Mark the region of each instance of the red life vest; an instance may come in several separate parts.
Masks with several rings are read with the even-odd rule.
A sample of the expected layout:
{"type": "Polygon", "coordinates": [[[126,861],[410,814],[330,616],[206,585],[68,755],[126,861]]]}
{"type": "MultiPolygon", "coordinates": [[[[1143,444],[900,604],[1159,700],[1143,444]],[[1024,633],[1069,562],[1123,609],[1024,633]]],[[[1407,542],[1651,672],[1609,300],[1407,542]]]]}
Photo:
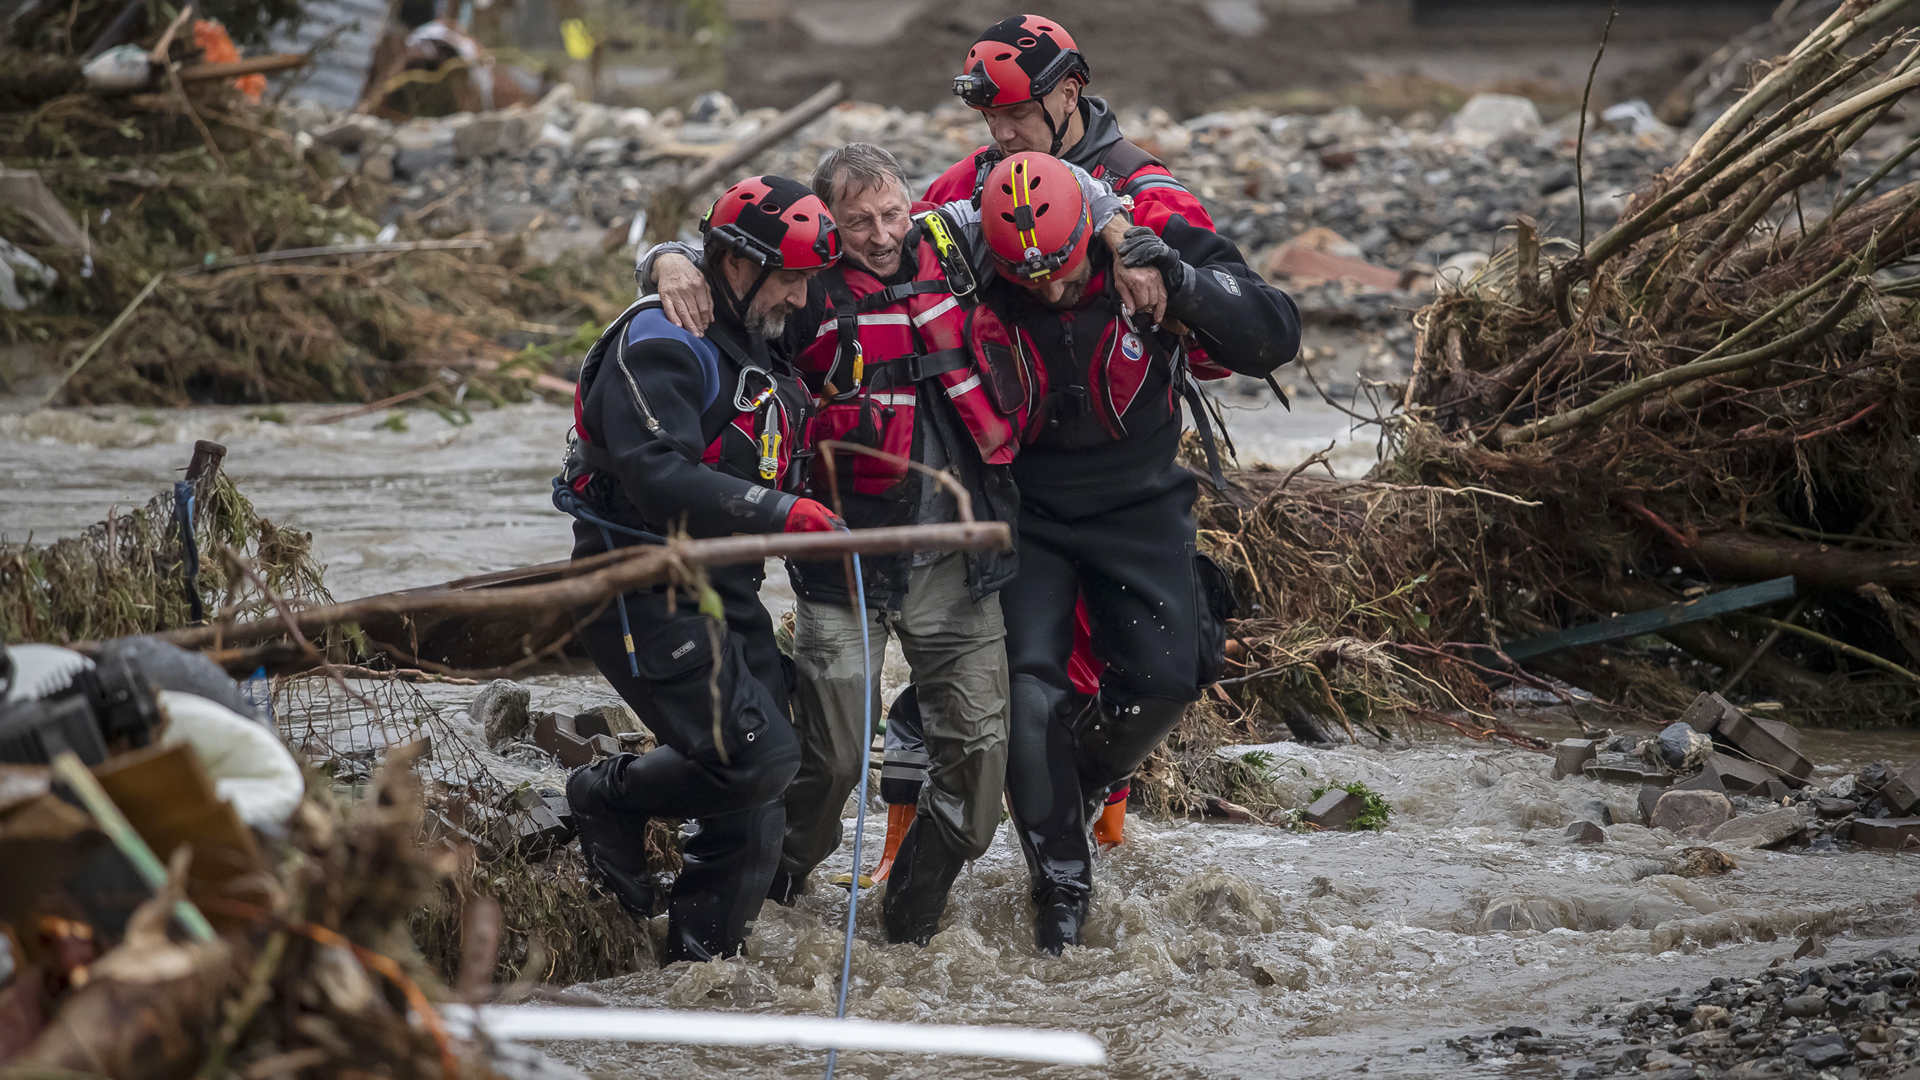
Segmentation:
{"type": "Polygon", "coordinates": [[[1148,340],[1126,321],[1103,272],[1097,272],[1087,286],[1097,299],[1083,307],[1054,314],[1063,322],[1073,356],[1043,355],[1025,327],[1013,327],[988,303],[970,313],[967,340],[980,371],[997,373],[996,386],[1019,386],[1018,394],[1008,394],[1010,419],[1021,432],[1021,443],[1032,443],[1054,427],[1071,446],[1121,439],[1159,429],[1178,408],[1175,393],[1184,387],[1184,349],[1167,350],[1161,342],[1148,340]]]}
{"type": "Polygon", "coordinates": [[[795,368],[823,384],[822,404],[810,427],[810,446],[830,439],[864,444],[902,460],[898,462],[861,454],[851,464],[855,492],[868,495],[886,494],[906,477],[912,453],[918,395],[929,380],[936,380],[974,440],[985,464],[1010,463],[1018,447],[1009,414],[990,398],[965,342],[965,326],[971,311],[954,298],[931,242],[917,239],[917,225],[908,246],[916,262],[913,281],[889,287],[871,274],[844,262],[820,275],[831,305],[814,340],[795,357],[795,368]]]}

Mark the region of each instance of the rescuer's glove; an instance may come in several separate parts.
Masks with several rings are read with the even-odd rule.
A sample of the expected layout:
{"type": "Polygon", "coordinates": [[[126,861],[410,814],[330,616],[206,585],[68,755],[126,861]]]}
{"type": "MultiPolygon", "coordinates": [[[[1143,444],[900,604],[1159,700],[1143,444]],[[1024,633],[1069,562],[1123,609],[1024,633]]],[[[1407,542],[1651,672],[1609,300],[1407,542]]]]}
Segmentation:
{"type": "Polygon", "coordinates": [[[801,497],[794,502],[785,519],[784,531],[788,533],[823,531],[832,531],[844,527],[844,522],[819,501],[801,497]]]}
{"type": "Polygon", "coordinates": [[[1118,252],[1122,265],[1132,268],[1151,267],[1160,271],[1166,286],[1169,300],[1181,296],[1193,286],[1195,271],[1183,261],[1178,252],[1147,227],[1136,225],[1125,230],[1118,252]]]}

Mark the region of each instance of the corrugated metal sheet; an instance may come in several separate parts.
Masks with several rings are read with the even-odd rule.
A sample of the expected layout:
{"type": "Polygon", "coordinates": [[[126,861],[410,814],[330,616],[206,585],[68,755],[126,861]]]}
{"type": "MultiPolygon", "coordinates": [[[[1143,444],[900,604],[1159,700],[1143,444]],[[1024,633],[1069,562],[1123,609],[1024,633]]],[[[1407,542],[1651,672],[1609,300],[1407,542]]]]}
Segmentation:
{"type": "Polygon", "coordinates": [[[387,0],[313,0],[305,5],[306,18],[295,33],[278,35],[271,44],[274,51],[303,52],[338,30],[338,36],[317,58],[314,66],[299,73],[305,78],[288,97],[344,108],[357,103],[388,9],[387,0]]]}

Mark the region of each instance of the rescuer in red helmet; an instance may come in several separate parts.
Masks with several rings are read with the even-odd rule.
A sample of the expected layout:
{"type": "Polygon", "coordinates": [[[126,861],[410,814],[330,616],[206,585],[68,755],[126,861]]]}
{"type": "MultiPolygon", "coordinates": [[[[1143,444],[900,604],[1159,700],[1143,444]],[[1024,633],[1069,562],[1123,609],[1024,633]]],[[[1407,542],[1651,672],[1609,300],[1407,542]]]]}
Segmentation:
{"type": "Polygon", "coordinates": [[[1184,397],[1217,473],[1210,423],[1188,369],[1199,352],[1226,370],[1263,378],[1298,353],[1299,321],[1293,302],[1250,270],[1235,245],[1210,230],[1171,220],[1164,239],[1141,225],[1127,228],[1118,259],[1161,276],[1169,300],[1160,325],[1128,316],[1114,287],[1114,255],[1097,242],[1080,185],[1060,158],[1022,151],[995,164],[980,189],[980,231],[992,269],[969,327],[969,346],[986,378],[1026,388],[1013,415],[1023,444],[1011,467],[1020,495],[1017,577],[1002,593],[1010,676],[1008,795],[1017,834],[1032,868],[1038,947],[1053,954],[1079,941],[1093,891],[1088,825],[1100,815],[1109,788],[1131,774],[1219,673],[1233,598],[1225,575],[1195,549],[1195,477],[1176,461],[1184,397]],[[1104,665],[1095,695],[1076,695],[1069,670],[1077,599],[1084,599],[1093,658],[1104,665]]]}
{"type": "MultiPolygon", "coordinates": [[[[555,482],[555,506],[575,516],[575,559],[661,540],[671,529],[706,538],[742,532],[820,531],[839,523],[820,502],[792,493],[790,465],[805,436],[812,401],[806,387],[767,345],[807,301],[811,279],[841,258],[840,239],[827,207],[805,187],[784,177],[760,176],[730,186],[700,223],[707,244],[701,268],[716,316],[699,337],[669,322],[655,297],[642,299],[617,318],[588,353],[579,379],[566,474],[555,482]]],[[[724,613],[710,615],[694,596],[660,587],[576,609],[577,633],[599,670],[654,734],[660,746],[645,755],[622,754],[573,771],[566,786],[586,862],[596,878],[638,919],[653,915],[657,890],[647,868],[644,837],[650,818],[698,819],[667,904],[669,920],[663,960],[702,960],[738,953],[776,870],[784,824],[783,793],[799,764],[799,748],[789,720],[789,687],[769,616],[758,597],[764,569],[757,563],[708,571],[724,613]]]]}
{"type": "MultiPolygon", "coordinates": [[[[985,30],[970,49],[954,82],[954,93],[985,117],[993,142],[952,166],[931,184],[924,197],[933,204],[972,197],[988,171],[1004,156],[1021,152],[1039,152],[1062,158],[1109,184],[1117,194],[1130,201],[1131,223],[1162,233],[1169,219],[1178,216],[1191,226],[1212,230],[1215,224],[1202,204],[1157,158],[1123,137],[1114,113],[1103,99],[1085,95],[1091,68],[1064,27],[1049,18],[1030,14],[1009,17],[985,30]]],[[[1137,309],[1162,315],[1164,298],[1154,303],[1132,293],[1123,267],[1120,294],[1137,309]]],[[[1107,236],[1110,247],[1117,248],[1120,238],[1116,230],[1107,236]]]]}
{"type": "MultiPolygon", "coordinates": [[[[797,598],[793,658],[800,683],[793,716],[801,734],[802,764],[786,795],[787,834],[771,897],[788,903],[843,839],[842,810],[868,759],[862,725],[867,707],[878,717],[880,686],[861,669],[862,620],[875,674],[890,637],[898,643],[916,681],[916,693],[894,712],[914,709],[915,747],[890,747],[882,785],[890,806],[887,845],[873,877],[888,882],[881,918],[888,941],[926,944],[938,928],[951,886],[965,863],[986,851],[1001,819],[1006,757],[1007,673],[999,591],[1016,571],[1014,553],[928,553],[864,559],[866,597],[855,615],[841,564],[789,560],[788,571],[797,598]]],[[[853,527],[949,522],[960,514],[955,497],[908,461],[946,473],[965,491],[975,519],[1013,522],[1018,510],[1009,464],[1019,445],[1009,414],[1022,391],[1017,381],[983,379],[977,359],[965,348],[966,326],[993,271],[978,240],[979,212],[969,201],[914,215],[904,168],[880,147],[856,143],[832,150],[819,162],[812,184],[842,227],[848,255],[813,283],[813,294],[780,344],[822,398],[813,436],[872,446],[890,457],[835,453],[832,484],[822,456],[811,471],[815,497],[836,499],[853,527]]],[[[669,317],[696,323],[701,315],[697,248],[670,242],[647,252],[640,265],[643,289],[657,277],[669,317]]],[[[1098,224],[1120,213],[1120,202],[1104,185],[1062,164],[1098,224]]]]}
{"type": "MultiPolygon", "coordinates": [[[[1065,159],[1105,182],[1129,201],[1130,223],[1163,235],[1176,219],[1187,226],[1211,230],[1215,226],[1206,208],[1156,157],[1123,137],[1115,115],[1104,100],[1084,94],[1091,77],[1090,66],[1064,27],[1050,18],[1031,14],[1010,17],[986,29],[971,47],[954,82],[954,93],[985,117],[993,142],[950,168],[930,185],[925,197],[935,203],[972,197],[988,171],[1006,154],[1035,150],[1065,159]]],[[[1165,295],[1156,276],[1125,266],[1116,269],[1118,294],[1136,311],[1149,311],[1157,321],[1165,313],[1165,295]]],[[[1117,782],[1097,828],[1103,846],[1121,842],[1128,783],[1117,782]]],[[[1097,681],[1099,666],[1088,652],[1087,620],[1082,610],[1075,652],[1075,686],[1089,690],[1097,681]]],[[[1201,381],[1223,377],[1229,373],[1208,362],[1203,349],[1191,356],[1192,374],[1201,381]]],[[[1118,252],[1125,223],[1111,224],[1103,234],[1106,244],[1118,252]]]]}

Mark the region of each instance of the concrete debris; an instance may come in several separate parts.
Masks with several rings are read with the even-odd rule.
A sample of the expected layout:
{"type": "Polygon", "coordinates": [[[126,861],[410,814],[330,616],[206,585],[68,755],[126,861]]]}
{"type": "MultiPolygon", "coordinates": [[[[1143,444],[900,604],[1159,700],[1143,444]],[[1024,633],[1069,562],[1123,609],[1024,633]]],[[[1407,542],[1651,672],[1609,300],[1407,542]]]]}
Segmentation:
{"type": "Polygon", "coordinates": [[[1920,760],[1913,763],[1879,789],[1879,797],[1891,811],[1904,814],[1920,804],[1920,760]]]}
{"type": "Polygon", "coordinates": [[[1798,734],[1789,726],[1776,721],[1755,720],[1736,710],[1723,715],[1715,730],[1714,738],[1736,749],[1747,758],[1767,768],[1772,776],[1792,787],[1803,787],[1813,771],[1812,763],[1797,751],[1798,734]]]}
{"type": "Polygon", "coordinates": [[[1595,759],[1599,741],[1591,739],[1564,739],[1553,746],[1555,761],[1551,777],[1555,780],[1582,775],[1585,765],[1595,759]]]}
{"type": "Polygon", "coordinates": [[[1335,831],[1343,829],[1358,817],[1365,809],[1365,797],[1337,788],[1331,788],[1307,808],[1303,817],[1308,823],[1326,831],[1335,831]]]}
{"type": "Polygon", "coordinates": [[[1904,852],[1920,852],[1920,818],[1903,818],[1861,819],[1853,821],[1850,836],[1854,842],[1871,849],[1904,852]]]}
{"type": "Polygon", "coordinates": [[[1846,817],[1858,811],[1858,805],[1854,800],[1828,797],[1816,797],[1810,801],[1817,814],[1823,819],[1834,820],[1846,817]]]}
{"type": "Polygon", "coordinates": [[[1678,833],[1693,833],[1702,834],[1726,822],[1733,817],[1733,808],[1726,795],[1718,792],[1694,790],[1672,790],[1661,793],[1649,817],[1650,826],[1678,833]]]}
{"type": "Polygon", "coordinates": [[[1639,754],[1616,751],[1599,752],[1584,768],[1585,774],[1595,779],[1618,783],[1639,784],[1663,788],[1669,786],[1673,778],[1670,774],[1647,764],[1639,754]]]}
{"type": "Polygon", "coordinates": [[[1763,788],[1770,777],[1765,769],[1751,762],[1732,757],[1726,753],[1715,752],[1708,760],[1703,771],[1711,773],[1727,792],[1744,793],[1763,788]]]}
{"type": "Polygon", "coordinates": [[[1671,785],[1671,790],[1689,790],[1712,791],[1726,794],[1726,788],[1720,775],[1711,769],[1703,768],[1700,772],[1687,779],[1671,785]]]}
{"type": "Polygon", "coordinates": [[[604,734],[595,734],[583,737],[576,729],[574,719],[551,712],[543,712],[534,717],[532,740],[536,746],[557,758],[564,767],[571,769],[588,764],[602,756],[610,756],[620,752],[619,744],[614,738],[604,734]]]}
{"type": "Polygon", "coordinates": [[[631,708],[622,703],[615,703],[595,707],[576,714],[573,719],[574,729],[581,737],[604,736],[613,737],[616,742],[625,742],[624,736],[645,734],[650,738],[631,708]]]}
{"type": "Polygon", "coordinates": [[[1810,818],[1800,808],[1790,807],[1752,816],[1738,817],[1721,824],[1706,834],[1705,839],[1715,844],[1737,847],[1766,848],[1785,843],[1807,830],[1810,818]]]}

